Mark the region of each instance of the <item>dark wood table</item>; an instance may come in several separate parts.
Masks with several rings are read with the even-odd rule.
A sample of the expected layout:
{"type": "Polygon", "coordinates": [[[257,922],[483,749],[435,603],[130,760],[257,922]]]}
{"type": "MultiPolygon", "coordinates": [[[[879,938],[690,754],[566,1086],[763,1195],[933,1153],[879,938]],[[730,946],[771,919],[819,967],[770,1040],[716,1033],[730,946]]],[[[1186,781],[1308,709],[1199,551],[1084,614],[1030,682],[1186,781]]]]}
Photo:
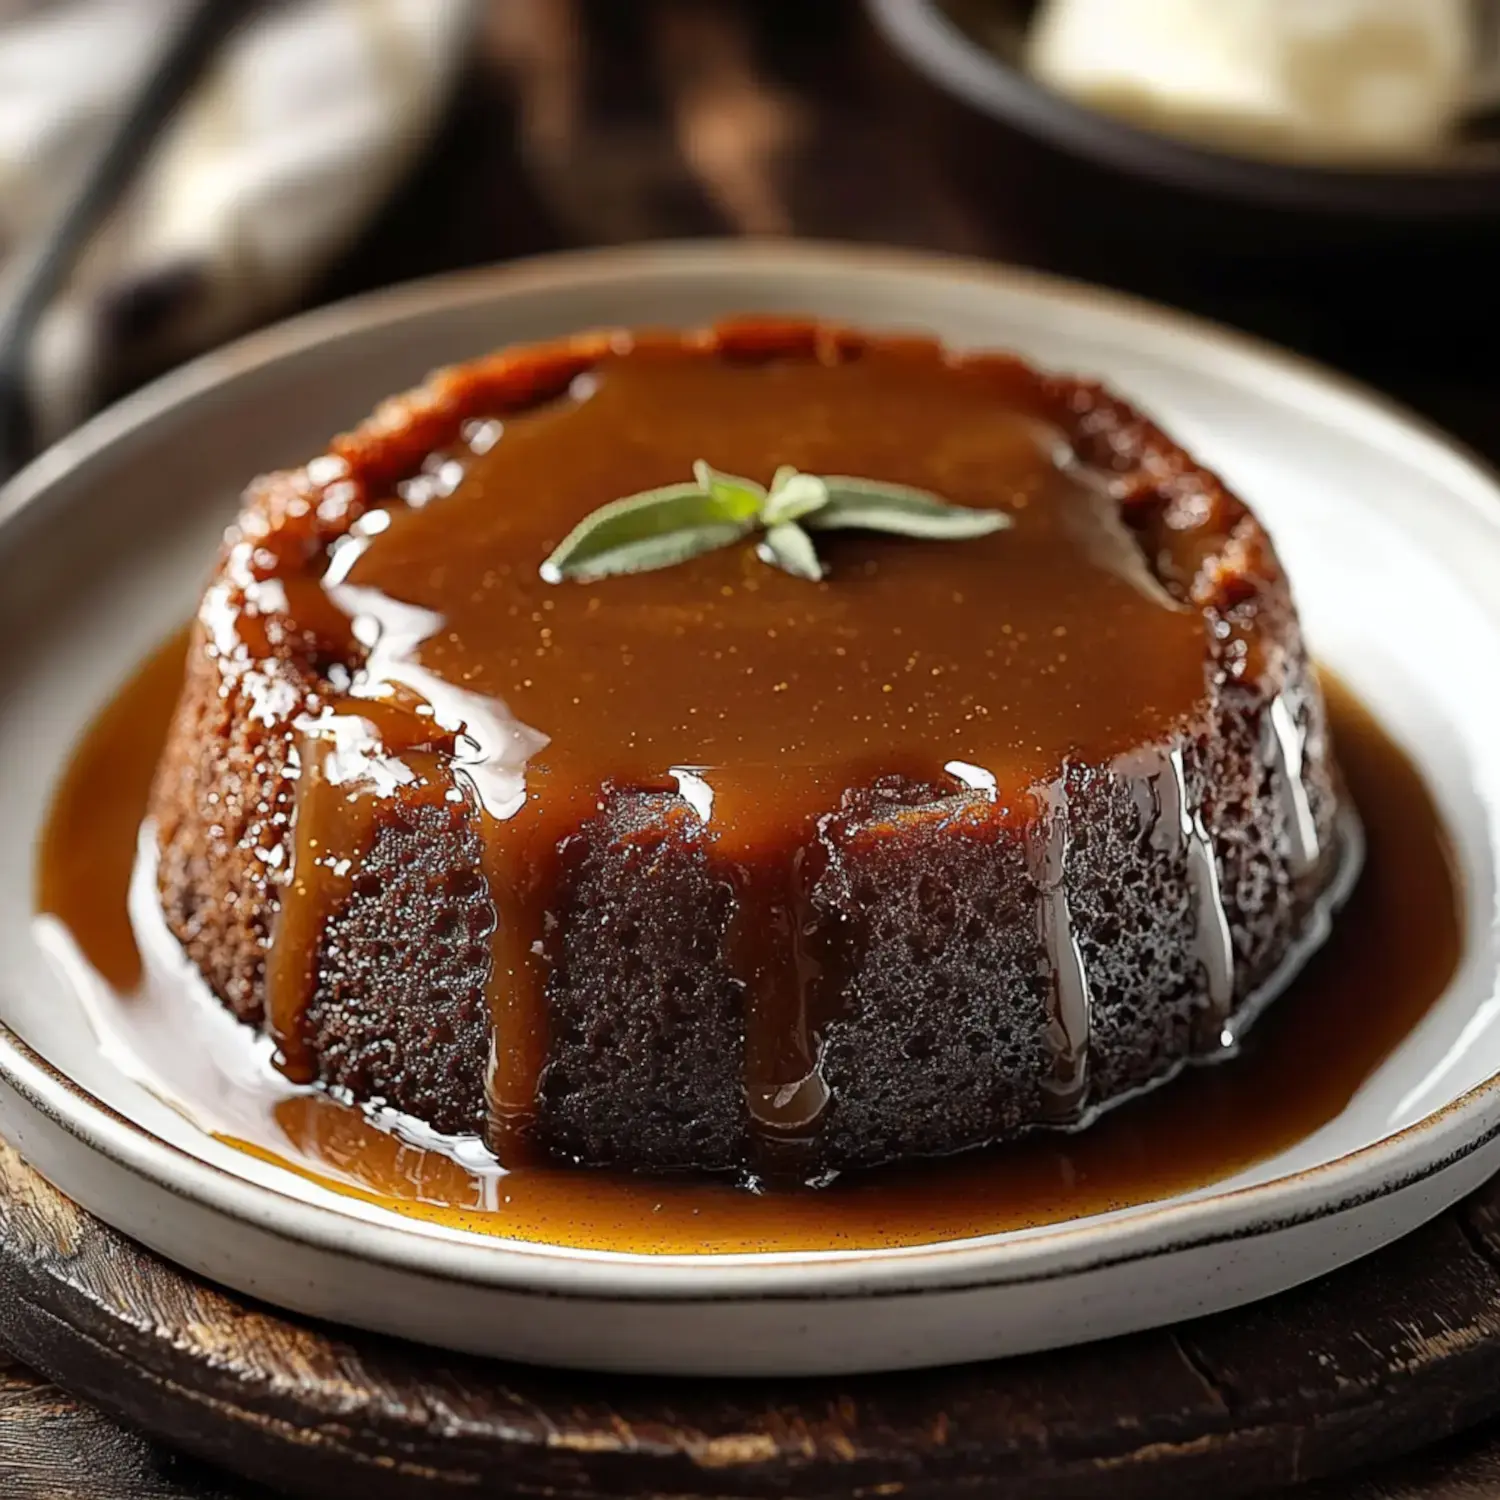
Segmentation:
{"type": "MultiPolygon", "coordinates": [[[[1378,253],[1353,246],[1307,258],[1201,254],[1174,241],[1170,230],[1120,251],[1094,220],[1087,189],[1060,164],[1040,164],[943,104],[881,47],[853,0],[490,0],[472,65],[439,136],[389,209],[309,297],[310,304],[422,274],[571,246],[702,235],[791,235],[884,242],[1023,262],[1122,284],[1300,347],[1386,390],[1500,459],[1500,296],[1484,297],[1500,255],[1473,245],[1412,245],[1378,253]]],[[[0,1354],[0,1492],[9,1500],[214,1500],[268,1493],[158,1448],[0,1354]]],[[[1463,1500],[1500,1493],[1500,1428],[1481,1430],[1377,1473],[1298,1491],[1310,1500],[1463,1500]]]]}

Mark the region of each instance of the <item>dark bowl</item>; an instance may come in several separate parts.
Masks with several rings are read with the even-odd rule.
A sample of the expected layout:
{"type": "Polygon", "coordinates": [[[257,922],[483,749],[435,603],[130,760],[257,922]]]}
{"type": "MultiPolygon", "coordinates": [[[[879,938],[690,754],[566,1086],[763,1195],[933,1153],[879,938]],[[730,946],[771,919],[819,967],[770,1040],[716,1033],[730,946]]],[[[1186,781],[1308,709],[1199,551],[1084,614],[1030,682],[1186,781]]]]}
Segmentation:
{"type": "Polygon", "coordinates": [[[1050,149],[1115,174],[1188,195],[1313,219],[1448,227],[1467,221],[1500,220],[1500,123],[1493,118],[1478,122],[1444,154],[1418,163],[1355,169],[1263,159],[1210,149],[1132,125],[1079,104],[1034,81],[1018,63],[1031,5],[1024,0],[865,0],[871,17],[892,48],[942,92],[1050,149]]]}
{"type": "Polygon", "coordinates": [[[1201,148],[1083,107],[1032,81],[1017,61],[1032,6],[1027,0],[864,0],[870,16],[925,107],[937,155],[933,165],[962,190],[962,204],[993,253],[1173,304],[1236,325],[1403,390],[1416,378],[1456,378],[1493,370],[1500,333],[1500,137],[1477,132],[1432,165],[1359,171],[1264,160],[1201,148]]]}

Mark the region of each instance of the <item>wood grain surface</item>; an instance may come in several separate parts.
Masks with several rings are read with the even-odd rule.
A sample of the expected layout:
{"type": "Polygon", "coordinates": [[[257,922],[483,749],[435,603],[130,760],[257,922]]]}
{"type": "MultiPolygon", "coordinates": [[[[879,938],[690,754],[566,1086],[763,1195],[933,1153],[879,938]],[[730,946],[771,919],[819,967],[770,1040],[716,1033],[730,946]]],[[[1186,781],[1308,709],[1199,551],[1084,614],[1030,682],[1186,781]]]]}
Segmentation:
{"type": "Polygon", "coordinates": [[[68,1395],[0,1350],[0,1492],[9,1500],[196,1500],[248,1500],[274,1492],[229,1477],[152,1442],[94,1408],[68,1395]]]}
{"type": "MultiPolygon", "coordinates": [[[[240,1500],[277,1493],[371,1496],[445,1492],[577,1495],[1223,1495],[1273,1490],[1361,1465],[1361,1472],[1297,1489],[1310,1500],[1470,1500],[1500,1493],[1500,1429],[1443,1437],[1500,1410],[1500,1191],[1494,1186],[1403,1243],[1322,1283],[1243,1312],[1103,1346],[975,1369],[852,1381],[723,1386],[546,1374],[466,1360],[289,1320],[184,1277],[80,1214],[0,1147],[0,1337],[25,1363],[0,1361],[0,1495],[9,1500],[240,1500]],[[230,1467],[277,1481],[274,1491],[228,1475],[230,1467]]],[[[1148,195],[1115,235],[1084,172],[1035,154],[940,98],[883,49],[854,0],[489,0],[467,78],[437,140],[380,220],[309,295],[309,304],[421,274],[563,247],[710,234],[796,235],[886,242],[1025,262],[1143,292],[1288,343],[1376,383],[1500,458],[1500,298],[1491,297],[1495,246],[1389,243],[1273,258],[1249,234],[1210,253],[1188,245],[1148,195]]]]}
{"type": "MultiPolygon", "coordinates": [[[[293,1494],[425,1498],[472,1492],[570,1497],[865,1496],[1124,1497],[1165,1493],[1235,1495],[1264,1492],[1396,1455],[1446,1437],[1500,1411],[1500,1183],[1396,1245],[1302,1290],[1229,1314],[1093,1346],[977,1366],[877,1377],[749,1382],[620,1378],[533,1369],[447,1354],[280,1314],[194,1279],[93,1221],[0,1146],[0,1340],[29,1365],[118,1419],[200,1457],[293,1494]]],[[[13,1417],[18,1442],[0,1447],[0,1478],[42,1455],[53,1471],[103,1461],[125,1494],[216,1494],[211,1482],[178,1472],[92,1411],[33,1385],[34,1412],[13,1417]]]]}

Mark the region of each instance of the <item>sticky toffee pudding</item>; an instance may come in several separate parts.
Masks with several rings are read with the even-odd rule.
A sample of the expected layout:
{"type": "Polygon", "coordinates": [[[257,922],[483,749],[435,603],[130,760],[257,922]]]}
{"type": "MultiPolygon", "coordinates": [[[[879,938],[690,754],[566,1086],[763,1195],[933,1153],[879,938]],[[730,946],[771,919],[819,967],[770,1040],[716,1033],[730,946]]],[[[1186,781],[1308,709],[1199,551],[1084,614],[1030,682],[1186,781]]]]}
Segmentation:
{"type": "Polygon", "coordinates": [[[185,953],[232,1014],[269,1034],[287,1080],[485,1142],[501,1163],[709,1173],[786,1183],[972,1149],[1046,1127],[1073,1127],[1196,1060],[1221,1057],[1320,941],[1359,860],[1359,825],[1333,757],[1324,700],[1273,545],[1245,506],[1142,417],[1092,383],[1041,375],[1013,358],[763,319],[689,335],[600,335],[506,353],[441,374],[306,465],[252,485],[192,628],[184,687],[151,798],[162,912],[185,953]],[[671,565],[592,577],[550,565],[603,506],[646,494],[681,504],[675,532],[627,509],[622,558],[673,547],[671,565]],[[870,521],[870,493],[910,512],[888,527],[870,521]]]}

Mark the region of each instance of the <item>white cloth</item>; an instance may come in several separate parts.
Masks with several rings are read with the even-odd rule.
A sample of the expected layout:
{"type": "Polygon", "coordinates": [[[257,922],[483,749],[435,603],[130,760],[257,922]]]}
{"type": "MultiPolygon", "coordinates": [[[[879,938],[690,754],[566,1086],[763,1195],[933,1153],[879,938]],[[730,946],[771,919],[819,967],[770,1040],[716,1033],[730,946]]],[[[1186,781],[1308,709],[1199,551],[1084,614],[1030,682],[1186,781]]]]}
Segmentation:
{"type": "MultiPolygon", "coordinates": [[[[32,368],[34,399],[44,436],[56,435],[88,413],[101,391],[136,373],[186,356],[284,308],[329,259],[351,240],[425,142],[457,70],[475,14],[475,0],[284,0],[268,7],[231,38],[162,139],[150,163],[46,320],[36,343],[32,368]]],[[[0,298],[8,294],[4,260],[48,223],[156,53],[181,0],[0,0],[0,298]]]]}

